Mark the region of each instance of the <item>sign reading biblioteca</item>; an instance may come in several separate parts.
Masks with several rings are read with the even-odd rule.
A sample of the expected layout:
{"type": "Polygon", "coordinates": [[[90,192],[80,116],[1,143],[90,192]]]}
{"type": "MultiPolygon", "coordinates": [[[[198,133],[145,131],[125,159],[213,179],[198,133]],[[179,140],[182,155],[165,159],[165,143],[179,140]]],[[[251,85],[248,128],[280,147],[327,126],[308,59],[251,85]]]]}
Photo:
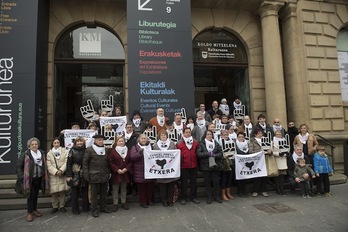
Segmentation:
{"type": "Polygon", "coordinates": [[[128,48],[128,61],[129,105],[130,111],[139,110],[144,118],[150,118],[154,116],[157,108],[164,108],[166,115],[172,115],[184,108],[189,111],[194,110],[194,94],[191,31],[191,6],[189,0],[127,0],[128,48]]]}

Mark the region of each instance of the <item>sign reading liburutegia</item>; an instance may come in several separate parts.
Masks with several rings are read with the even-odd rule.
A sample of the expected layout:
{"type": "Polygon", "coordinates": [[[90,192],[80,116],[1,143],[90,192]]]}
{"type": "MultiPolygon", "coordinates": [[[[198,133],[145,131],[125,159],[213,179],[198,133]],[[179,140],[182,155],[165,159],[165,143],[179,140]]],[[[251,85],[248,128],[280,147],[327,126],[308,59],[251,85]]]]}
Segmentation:
{"type": "Polygon", "coordinates": [[[192,55],[191,22],[191,8],[189,0],[127,0],[128,48],[128,75],[129,97],[129,112],[139,110],[144,118],[150,118],[155,115],[156,108],[164,108],[167,116],[171,117],[174,113],[179,112],[184,108],[193,113],[194,107],[194,94],[192,55]]]}

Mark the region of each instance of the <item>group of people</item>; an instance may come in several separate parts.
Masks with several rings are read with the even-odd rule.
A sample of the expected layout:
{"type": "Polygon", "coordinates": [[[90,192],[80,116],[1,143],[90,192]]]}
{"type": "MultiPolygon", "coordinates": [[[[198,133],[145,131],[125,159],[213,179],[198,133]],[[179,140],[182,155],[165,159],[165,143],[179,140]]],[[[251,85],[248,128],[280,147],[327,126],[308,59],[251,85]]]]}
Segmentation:
{"type": "MultiPolygon", "coordinates": [[[[288,180],[292,192],[300,184],[302,196],[306,198],[313,195],[314,178],[316,186],[315,194],[331,196],[329,178],[333,171],[324,148],[319,145],[314,135],[310,133],[307,124],[301,124],[298,130],[292,121],[288,123],[287,132],[276,117],[272,125],[266,124],[266,118],[263,114],[259,115],[254,125],[247,114],[240,120],[236,120],[230,108],[237,109],[243,105],[237,96],[232,106],[228,107],[226,99],[222,99],[220,106],[214,101],[210,110],[206,112],[204,103],[200,105],[195,117],[188,117],[185,124],[182,120],[182,115],[175,113],[173,121],[166,117],[162,108],[158,108],[154,117],[145,122],[139,111],[135,111],[126,126],[123,135],[115,137],[112,146],[104,146],[104,135],[96,133],[93,145],[87,148],[85,140],[81,135],[75,138],[73,146],[70,150],[64,148],[63,143],[59,137],[53,139],[51,148],[46,155],[45,151],[39,149],[40,141],[34,137],[27,141],[28,149],[18,158],[16,192],[26,196],[28,212],[25,220],[30,221],[43,215],[37,210],[37,201],[39,190],[43,192],[48,191],[52,194],[52,208],[51,213],[66,212],[65,204],[67,192],[70,191],[72,211],[75,214],[80,214],[79,198],[82,197],[82,210],[86,212],[91,211],[93,217],[98,217],[100,212],[108,213],[115,212],[121,207],[125,210],[130,209],[127,200],[127,186],[137,190],[140,206],[146,208],[155,205],[153,198],[155,186],[159,187],[160,201],[164,207],[172,206],[178,197],[181,204],[185,205],[188,200],[199,205],[197,197],[197,171],[203,172],[206,203],[211,204],[213,200],[219,203],[233,199],[231,192],[232,185],[237,184],[239,197],[247,197],[247,180],[235,180],[234,154],[245,155],[263,151],[266,158],[275,157],[278,173],[270,178],[266,176],[251,179],[254,186],[251,196],[256,197],[260,194],[268,198],[267,185],[272,178],[278,194],[286,195],[283,181],[288,180]],[[144,175],[144,151],[149,150],[180,150],[180,178],[146,179],[144,175]],[[290,149],[284,152],[279,146],[287,135],[290,139],[290,149]],[[271,146],[265,150],[261,139],[270,135],[272,139],[271,146]],[[109,186],[112,190],[113,207],[107,207],[107,198],[109,186]],[[157,140],[151,140],[145,131],[156,130],[157,140]],[[232,144],[236,151],[226,150],[226,144],[232,144]],[[174,129],[178,136],[172,140],[169,136],[174,129]],[[98,193],[100,197],[100,208],[98,211],[98,193]],[[188,193],[188,182],[191,187],[188,193]]],[[[71,128],[79,129],[79,125],[75,123],[71,128]]],[[[99,131],[95,122],[94,129],[99,131]]]]}

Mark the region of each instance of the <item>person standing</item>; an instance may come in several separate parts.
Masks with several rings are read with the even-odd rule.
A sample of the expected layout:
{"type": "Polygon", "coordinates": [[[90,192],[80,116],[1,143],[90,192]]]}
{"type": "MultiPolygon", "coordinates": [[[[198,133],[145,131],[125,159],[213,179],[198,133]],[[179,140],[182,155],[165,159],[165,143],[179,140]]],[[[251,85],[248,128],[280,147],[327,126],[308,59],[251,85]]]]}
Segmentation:
{"type": "MultiPolygon", "coordinates": [[[[174,189],[176,178],[167,178],[163,179],[157,179],[157,183],[159,183],[160,192],[160,196],[162,203],[164,207],[171,206],[173,206],[174,189]]],[[[172,150],[176,149],[176,147],[175,143],[171,141],[168,137],[168,133],[164,130],[160,130],[158,134],[159,140],[153,145],[153,149],[156,150],[172,150]]]]}
{"type": "Polygon", "coordinates": [[[85,154],[83,160],[83,175],[85,179],[89,182],[91,191],[91,197],[92,217],[98,217],[99,213],[97,208],[98,202],[98,198],[97,196],[99,191],[100,197],[100,212],[111,213],[111,211],[107,206],[107,193],[109,182],[109,177],[110,173],[108,156],[109,150],[106,149],[104,145],[104,135],[94,135],[94,144],[90,147],[85,150],[85,154]]]}
{"type": "Polygon", "coordinates": [[[213,131],[207,130],[204,135],[202,141],[201,141],[197,150],[197,158],[198,156],[200,170],[203,172],[204,178],[205,189],[207,198],[207,204],[212,204],[212,189],[213,191],[213,195],[215,202],[222,203],[220,196],[219,176],[221,171],[218,167],[217,163],[222,163],[223,154],[222,153],[222,149],[218,142],[214,140],[213,135],[213,131]]]}
{"type": "Polygon", "coordinates": [[[309,130],[308,126],[305,124],[301,124],[299,127],[299,133],[295,138],[293,144],[296,145],[302,145],[303,147],[303,153],[309,157],[310,163],[311,164],[313,165],[313,160],[315,151],[317,150],[318,142],[314,134],[310,133],[309,130]]]}
{"type": "Polygon", "coordinates": [[[154,207],[155,203],[152,201],[152,196],[154,189],[154,180],[150,179],[145,179],[144,172],[145,165],[144,160],[144,150],[152,150],[148,137],[144,134],[140,134],[138,138],[138,143],[131,148],[130,157],[133,164],[133,174],[134,172],[133,181],[137,184],[140,206],[147,209],[149,205],[154,207]]]}
{"type": "Polygon", "coordinates": [[[190,178],[190,191],[191,191],[189,196],[192,202],[199,205],[200,201],[197,198],[197,157],[196,153],[199,145],[197,141],[192,138],[191,133],[191,128],[185,128],[183,132],[183,137],[177,142],[176,147],[180,150],[181,160],[181,174],[180,178],[181,186],[181,204],[185,206],[187,199],[187,182],[190,178]]]}
{"type": "Polygon", "coordinates": [[[329,160],[328,155],[325,151],[325,148],[322,146],[317,146],[317,151],[314,156],[314,171],[317,178],[317,193],[319,197],[321,195],[319,194],[324,194],[329,197],[332,196],[332,195],[330,191],[330,186],[329,175],[333,175],[334,170],[333,169],[331,165],[329,160]],[[322,187],[323,185],[324,189],[323,191],[322,187]]]}
{"type": "Polygon", "coordinates": [[[166,121],[170,119],[169,118],[164,116],[164,109],[162,108],[158,108],[156,111],[156,113],[157,115],[149,120],[149,122],[151,125],[156,127],[156,132],[157,132],[163,129],[166,129],[166,121]]]}
{"type": "Polygon", "coordinates": [[[64,148],[60,146],[60,141],[58,137],[53,139],[52,145],[52,149],[47,153],[47,165],[48,171],[50,175],[50,190],[52,197],[52,207],[51,214],[55,213],[59,210],[64,213],[66,212],[65,205],[65,200],[66,192],[69,188],[67,185],[65,173],[66,173],[67,165],[68,151],[64,148]]]}
{"type": "MultiPolygon", "coordinates": [[[[236,148],[236,153],[239,155],[247,155],[249,152],[248,144],[248,140],[245,139],[245,133],[240,131],[240,132],[237,133],[236,148]]],[[[243,198],[246,197],[247,197],[246,188],[247,179],[241,179],[241,180],[237,180],[238,192],[239,197],[243,198]]]]}
{"type": "Polygon", "coordinates": [[[17,179],[15,189],[17,193],[22,194],[27,197],[27,213],[26,220],[29,222],[33,221],[34,217],[41,217],[42,213],[37,210],[37,203],[39,190],[41,190],[44,195],[49,188],[49,178],[46,163],[45,152],[39,149],[40,145],[40,141],[35,137],[31,137],[27,142],[28,149],[23,153],[19,156],[16,167],[17,175],[17,179]]]}
{"type": "Polygon", "coordinates": [[[82,201],[82,208],[85,213],[89,211],[88,187],[89,188],[88,182],[83,178],[82,174],[83,159],[86,147],[84,138],[80,136],[75,138],[73,146],[69,152],[67,162],[66,181],[71,187],[71,202],[72,210],[73,214],[80,214],[79,205],[79,198],[81,195],[82,201]]]}
{"type": "Polygon", "coordinates": [[[198,114],[196,113],[201,112],[203,115],[203,117],[207,122],[211,122],[212,120],[212,119],[210,115],[205,109],[205,104],[201,103],[199,107],[199,110],[195,113],[198,114]]]}
{"type": "Polygon", "coordinates": [[[197,115],[196,124],[193,129],[192,131],[192,135],[195,140],[199,142],[200,142],[205,132],[206,131],[209,124],[209,123],[204,117],[202,112],[200,111],[199,111],[195,114],[197,115]]]}
{"type": "Polygon", "coordinates": [[[214,115],[217,114],[218,114],[221,119],[222,114],[223,114],[221,110],[219,109],[219,105],[217,101],[213,101],[212,104],[212,108],[209,109],[208,112],[211,118],[214,119],[214,115]]]}
{"type": "Polygon", "coordinates": [[[219,110],[221,110],[222,114],[227,116],[230,115],[230,109],[228,104],[227,103],[226,97],[225,99],[224,97],[221,101],[221,103],[219,107],[219,110]]]}
{"type": "Polygon", "coordinates": [[[134,110],[133,113],[131,120],[131,121],[133,125],[134,133],[138,135],[142,133],[145,129],[146,122],[145,124],[145,122],[141,116],[140,111],[136,110],[134,110]]]}
{"type": "Polygon", "coordinates": [[[121,207],[126,210],[128,210],[130,206],[126,203],[127,191],[127,184],[130,183],[131,179],[132,163],[130,159],[130,151],[125,144],[125,137],[116,137],[114,145],[113,143],[112,149],[109,155],[109,160],[110,168],[112,176],[111,181],[112,179],[112,187],[113,207],[112,211],[115,212],[118,210],[118,206],[119,198],[118,200],[119,193],[119,189],[121,189],[121,207]]]}

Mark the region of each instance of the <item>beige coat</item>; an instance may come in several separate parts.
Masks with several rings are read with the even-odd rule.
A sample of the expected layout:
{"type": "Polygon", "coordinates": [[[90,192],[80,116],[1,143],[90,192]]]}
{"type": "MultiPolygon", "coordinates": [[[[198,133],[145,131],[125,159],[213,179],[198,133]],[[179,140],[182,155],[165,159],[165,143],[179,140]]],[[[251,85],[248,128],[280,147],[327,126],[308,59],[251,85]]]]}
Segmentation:
{"type": "MultiPolygon", "coordinates": [[[[308,155],[314,155],[315,152],[317,148],[318,144],[318,142],[316,138],[313,134],[309,133],[307,144],[308,144],[308,155]]],[[[293,145],[303,145],[300,140],[298,135],[296,135],[296,137],[294,139],[293,145]]]]}
{"type": "Polygon", "coordinates": [[[62,146],[61,154],[59,159],[55,159],[51,149],[47,155],[47,166],[49,174],[50,180],[50,192],[53,193],[69,190],[69,186],[67,185],[65,173],[66,171],[66,166],[68,155],[68,151],[64,148],[62,146]],[[56,176],[56,174],[58,170],[61,170],[64,174],[60,177],[56,176]]]}
{"type": "Polygon", "coordinates": [[[287,157],[285,156],[279,156],[280,150],[279,152],[279,147],[275,146],[272,141],[272,154],[275,156],[278,167],[278,170],[286,170],[288,169],[287,164],[287,157]]]}

